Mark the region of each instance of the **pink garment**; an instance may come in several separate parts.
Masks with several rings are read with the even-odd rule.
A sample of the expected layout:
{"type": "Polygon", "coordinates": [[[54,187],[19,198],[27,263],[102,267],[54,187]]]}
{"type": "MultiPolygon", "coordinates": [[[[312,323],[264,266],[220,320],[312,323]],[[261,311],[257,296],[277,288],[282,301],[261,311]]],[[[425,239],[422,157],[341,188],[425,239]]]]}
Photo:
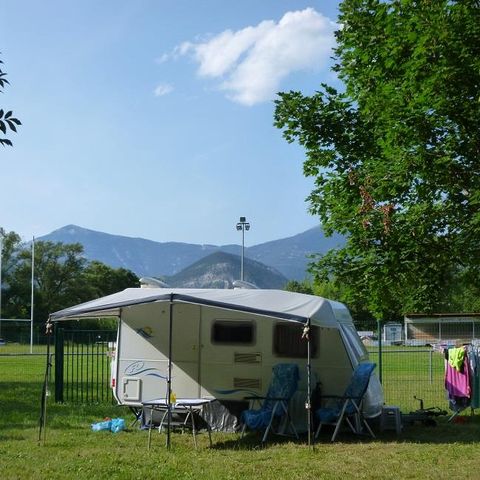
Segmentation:
{"type": "Polygon", "coordinates": [[[471,394],[470,383],[470,375],[468,362],[464,362],[461,371],[459,371],[455,368],[450,365],[448,361],[445,361],[445,387],[448,393],[450,398],[457,397],[463,397],[470,398],[471,394]]]}

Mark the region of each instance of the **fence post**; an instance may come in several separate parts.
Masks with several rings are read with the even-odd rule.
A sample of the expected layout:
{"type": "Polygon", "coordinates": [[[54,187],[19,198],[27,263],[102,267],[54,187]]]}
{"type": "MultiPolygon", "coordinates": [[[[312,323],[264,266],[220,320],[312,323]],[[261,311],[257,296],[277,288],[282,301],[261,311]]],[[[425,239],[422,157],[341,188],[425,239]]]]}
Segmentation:
{"type": "Polygon", "coordinates": [[[64,329],[56,326],[55,331],[55,402],[63,402],[64,373],[64,329]]]}
{"type": "Polygon", "coordinates": [[[378,348],[378,375],[380,383],[382,383],[382,337],[381,324],[381,320],[377,318],[377,328],[378,348]]]}
{"type": "Polygon", "coordinates": [[[433,354],[433,350],[432,348],[429,352],[429,376],[430,384],[434,383],[433,382],[433,365],[432,358],[433,354]]]}

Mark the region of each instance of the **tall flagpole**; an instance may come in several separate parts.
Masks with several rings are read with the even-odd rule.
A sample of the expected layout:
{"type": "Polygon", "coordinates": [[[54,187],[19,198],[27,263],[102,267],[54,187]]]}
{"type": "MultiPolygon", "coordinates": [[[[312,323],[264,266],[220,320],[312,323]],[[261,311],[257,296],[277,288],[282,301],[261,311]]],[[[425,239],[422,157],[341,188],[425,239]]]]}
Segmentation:
{"type": "Polygon", "coordinates": [[[31,265],[31,298],[30,327],[30,353],[33,354],[33,326],[34,304],[34,279],[35,257],[35,237],[32,237],[32,251],[31,256],[32,254],[31,265]]]}
{"type": "Polygon", "coordinates": [[[3,240],[4,236],[0,231],[0,335],[1,333],[1,329],[2,309],[2,262],[3,244],[3,240]]]}

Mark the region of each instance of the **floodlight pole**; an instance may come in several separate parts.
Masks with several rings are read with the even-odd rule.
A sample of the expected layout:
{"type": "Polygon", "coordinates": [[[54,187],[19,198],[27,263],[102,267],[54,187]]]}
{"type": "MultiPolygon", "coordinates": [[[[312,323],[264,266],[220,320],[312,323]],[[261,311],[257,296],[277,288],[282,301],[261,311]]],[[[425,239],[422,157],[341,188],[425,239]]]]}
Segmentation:
{"type": "Polygon", "coordinates": [[[246,217],[240,217],[239,222],[237,222],[236,227],[237,231],[242,231],[242,240],[241,261],[241,276],[240,280],[244,282],[244,255],[245,235],[245,231],[248,231],[250,228],[250,223],[246,222],[246,217]]]}

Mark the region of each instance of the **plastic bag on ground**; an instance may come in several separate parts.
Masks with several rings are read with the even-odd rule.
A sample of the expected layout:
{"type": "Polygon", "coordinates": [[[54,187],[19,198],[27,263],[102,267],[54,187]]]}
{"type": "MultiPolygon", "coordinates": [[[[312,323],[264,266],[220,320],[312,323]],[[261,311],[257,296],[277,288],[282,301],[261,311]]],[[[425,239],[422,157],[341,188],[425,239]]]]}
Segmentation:
{"type": "Polygon", "coordinates": [[[95,423],[91,425],[92,430],[94,431],[111,430],[112,422],[112,420],[108,419],[110,420],[105,420],[101,422],[95,423]]]}
{"type": "Polygon", "coordinates": [[[110,428],[113,433],[117,433],[123,430],[125,430],[125,420],[121,418],[116,418],[111,421],[111,428],[110,428]]]}

